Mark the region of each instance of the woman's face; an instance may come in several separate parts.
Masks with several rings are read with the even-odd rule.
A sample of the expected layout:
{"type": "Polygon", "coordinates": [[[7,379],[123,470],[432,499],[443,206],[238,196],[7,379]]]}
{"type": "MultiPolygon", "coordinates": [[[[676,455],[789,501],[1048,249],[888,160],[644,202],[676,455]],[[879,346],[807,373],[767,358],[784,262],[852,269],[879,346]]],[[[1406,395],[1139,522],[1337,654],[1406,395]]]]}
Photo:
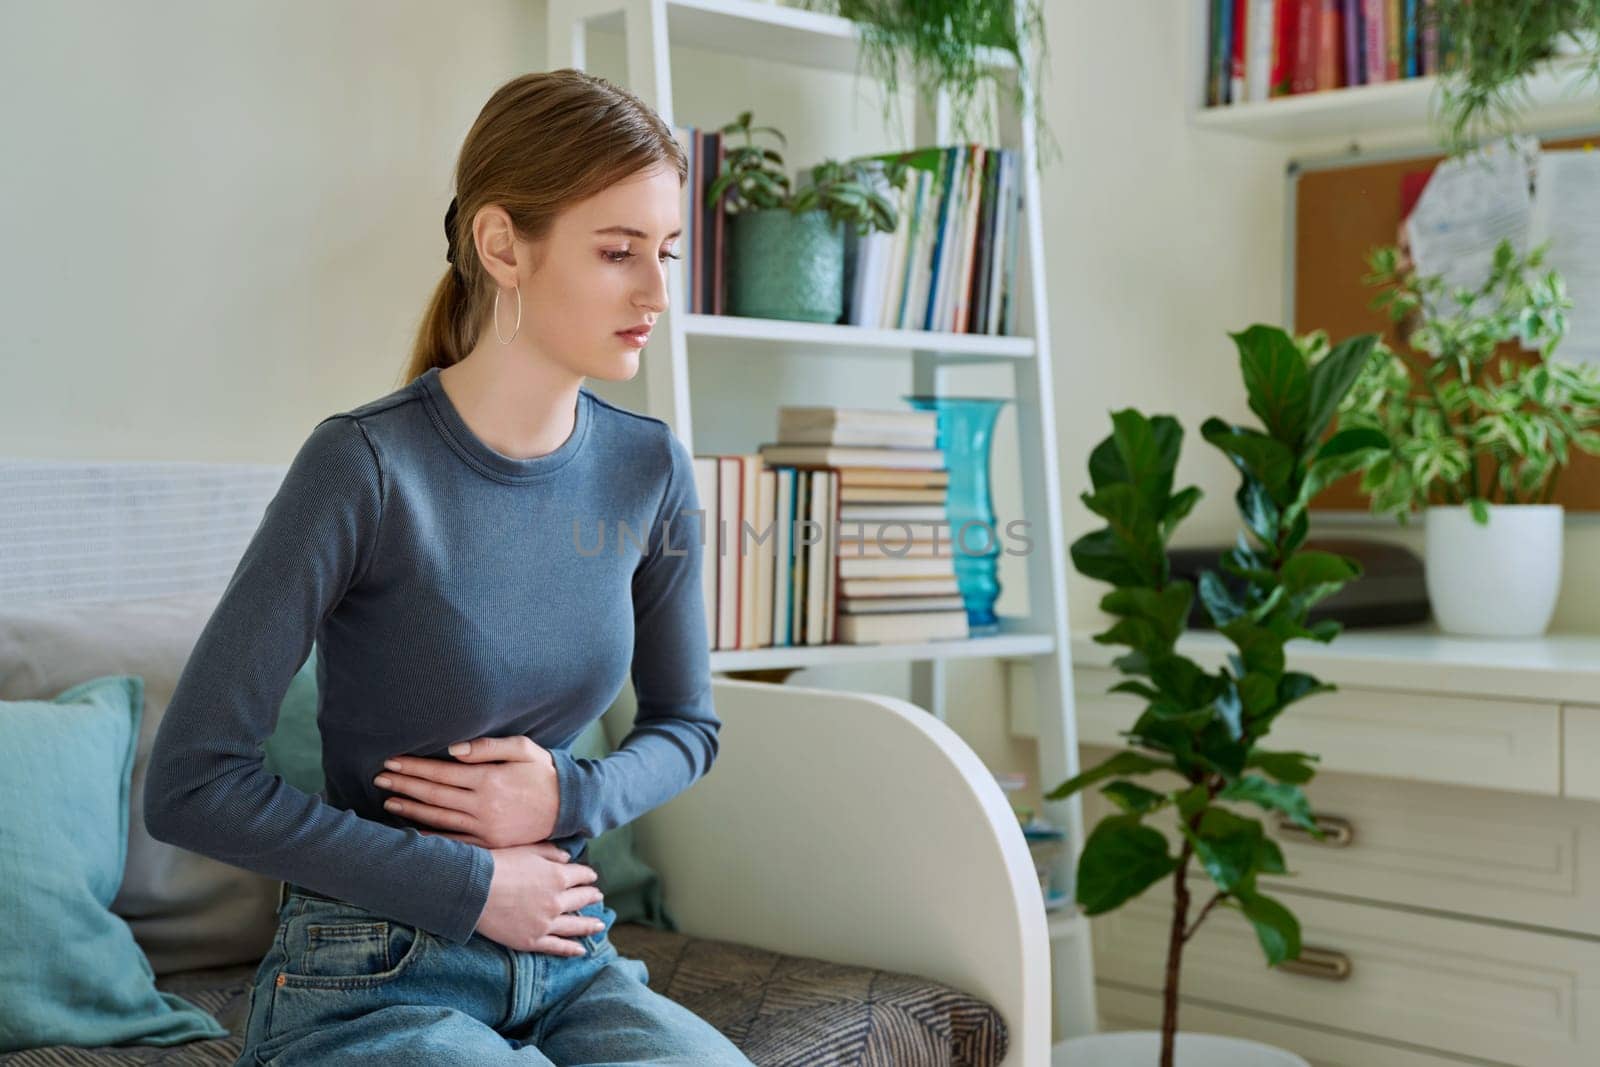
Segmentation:
{"type": "MultiPolygon", "coordinates": [[[[559,362],[576,375],[614,381],[631,379],[637,373],[642,349],[618,332],[654,324],[668,306],[667,273],[669,258],[678,254],[681,232],[681,187],[675,169],[660,168],[637,174],[563,210],[533,256],[529,274],[523,282],[523,328],[534,351],[559,362]]],[[[501,295],[501,329],[508,334],[515,319],[514,294],[501,295]],[[506,296],[514,296],[508,310],[506,296]]]]}

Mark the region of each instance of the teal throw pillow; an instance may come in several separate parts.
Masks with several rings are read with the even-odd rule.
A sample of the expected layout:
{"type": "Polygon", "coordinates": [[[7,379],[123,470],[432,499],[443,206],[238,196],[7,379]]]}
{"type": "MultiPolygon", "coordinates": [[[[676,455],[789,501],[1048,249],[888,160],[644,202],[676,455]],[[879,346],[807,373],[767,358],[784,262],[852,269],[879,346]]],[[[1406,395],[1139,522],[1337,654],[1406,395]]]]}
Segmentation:
{"type": "Polygon", "coordinates": [[[199,1039],[225,1037],[229,1032],[207,1013],[175,995],[156,990],[152,968],[124,920],[109,910],[123,877],[128,835],[130,779],[144,704],[144,679],[135,675],[109,675],[78,684],[48,701],[0,701],[0,964],[0,1052],[54,1045],[98,1046],[128,1043],[168,1046],[199,1039]]]}
{"type": "Polygon", "coordinates": [[[288,784],[309,794],[320,795],[325,785],[320,734],[317,722],[318,704],[317,673],[318,650],[314,642],[308,659],[293,677],[281,705],[276,728],[264,745],[264,767],[268,772],[282,776],[288,784]]]}
{"type": "MultiPolygon", "coordinates": [[[[669,931],[677,931],[677,925],[667,909],[658,873],[641,858],[636,850],[634,825],[629,823],[591,838],[581,862],[596,869],[598,886],[605,895],[604,903],[617,913],[616,922],[634,922],[669,931]]],[[[600,719],[596,719],[571,745],[571,754],[576,757],[598,759],[610,755],[611,749],[600,719]]]]}

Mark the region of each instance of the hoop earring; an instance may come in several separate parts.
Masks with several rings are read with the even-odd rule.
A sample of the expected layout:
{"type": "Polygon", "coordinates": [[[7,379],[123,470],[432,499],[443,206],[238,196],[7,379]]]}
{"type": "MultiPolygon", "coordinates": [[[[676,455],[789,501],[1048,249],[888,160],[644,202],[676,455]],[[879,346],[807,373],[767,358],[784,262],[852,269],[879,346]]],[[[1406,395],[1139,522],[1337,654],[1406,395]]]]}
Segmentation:
{"type": "Polygon", "coordinates": [[[493,310],[494,325],[497,339],[501,345],[511,344],[520,328],[522,313],[522,303],[520,295],[520,283],[516,287],[517,299],[517,311],[516,322],[511,337],[502,337],[499,327],[498,307],[502,290],[497,286],[493,310]]]}

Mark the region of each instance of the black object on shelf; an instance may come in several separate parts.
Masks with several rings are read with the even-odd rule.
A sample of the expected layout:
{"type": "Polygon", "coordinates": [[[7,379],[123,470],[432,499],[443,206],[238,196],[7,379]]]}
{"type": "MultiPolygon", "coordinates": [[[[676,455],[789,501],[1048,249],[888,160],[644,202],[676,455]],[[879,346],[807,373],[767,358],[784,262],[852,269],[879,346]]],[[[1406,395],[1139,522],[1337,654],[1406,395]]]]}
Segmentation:
{"type": "MultiPolygon", "coordinates": [[[[1354,559],[1362,566],[1363,576],[1311,608],[1307,620],[1313,623],[1333,618],[1350,628],[1386,627],[1427,621],[1431,615],[1421,559],[1403,546],[1368,539],[1308,539],[1301,548],[1335,553],[1354,559]]],[[[1201,571],[1214,570],[1235,597],[1243,594],[1246,582],[1220,568],[1220,557],[1232,546],[1208,547],[1169,548],[1172,577],[1197,583],[1201,571]]],[[[1215,629],[1197,594],[1189,618],[1190,629],[1215,629]]]]}

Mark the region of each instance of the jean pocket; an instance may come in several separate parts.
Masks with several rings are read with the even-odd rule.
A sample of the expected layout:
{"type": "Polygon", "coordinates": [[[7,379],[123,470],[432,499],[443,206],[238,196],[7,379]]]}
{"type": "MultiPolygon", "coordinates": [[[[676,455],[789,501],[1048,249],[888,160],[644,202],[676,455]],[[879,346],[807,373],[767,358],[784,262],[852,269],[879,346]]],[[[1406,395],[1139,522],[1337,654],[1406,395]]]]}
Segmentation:
{"type": "Polygon", "coordinates": [[[298,915],[287,932],[287,958],[277,984],[301,988],[346,989],[378,986],[397,979],[409,969],[424,950],[428,936],[414,927],[385,919],[320,914],[315,910],[298,915]]]}
{"type": "Polygon", "coordinates": [[[608,934],[616,919],[616,912],[602,902],[596,902],[579,909],[579,913],[602,921],[604,925],[600,931],[582,936],[581,940],[588,955],[596,955],[607,951],[616,952],[609,938],[608,934]]]}

